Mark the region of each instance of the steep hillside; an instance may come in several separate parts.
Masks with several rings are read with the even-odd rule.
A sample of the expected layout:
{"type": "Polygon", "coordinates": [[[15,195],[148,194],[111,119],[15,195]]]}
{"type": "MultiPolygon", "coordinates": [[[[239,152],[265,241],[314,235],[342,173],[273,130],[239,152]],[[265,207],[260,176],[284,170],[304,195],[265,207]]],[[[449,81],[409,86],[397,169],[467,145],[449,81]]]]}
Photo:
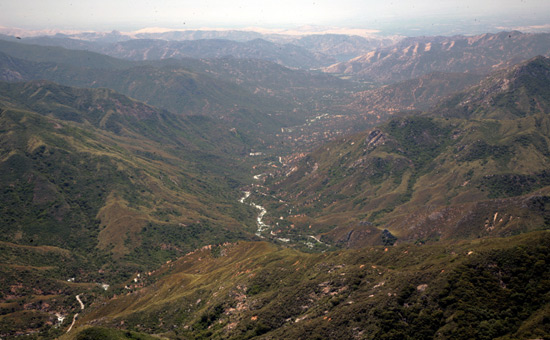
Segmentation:
{"type": "MultiPolygon", "coordinates": [[[[107,206],[110,198],[119,205],[129,204],[140,215],[154,214],[159,209],[163,210],[166,221],[178,220],[185,225],[203,217],[210,220],[223,219],[224,213],[216,210],[216,201],[222,205],[235,201],[241,193],[227,186],[227,180],[214,184],[221,177],[241,178],[238,162],[235,156],[247,149],[233,132],[218,129],[211,141],[206,135],[206,131],[212,132],[213,124],[204,119],[182,118],[135,101],[109,90],[88,90],[63,87],[52,83],[34,82],[35,83],[2,84],[3,130],[2,146],[4,175],[3,186],[15,188],[7,191],[3,202],[4,208],[14,212],[3,214],[7,219],[3,236],[7,241],[28,240],[10,226],[29,228],[34,223],[23,223],[18,219],[39,220],[41,215],[47,224],[66,220],[67,225],[96,225],[100,210],[107,206]],[[26,204],[38,204],[35,216],[24,210],[24,206],[16,206],[14,199],[26,204]],[[26,181],[25,185],[14,185],[22,181],[26,181]],[[19,218],[7,218],[13,213],[19,218]],[[92,180],[96,185],[89,185],[92,180]]],[[[76,231],[51,243],[47,239],[56,237],[50,228],[36,228],[35,232],[45,234],[38,238],[39,242],[59,246],[74,238],[74,248],[81,238],[76,231]]],[[[242,222],[226,220],[226,226],[238,225],[242,222]]],[[[62,227],[59,232],[69,232],[62,227]]]]}
{"type": "Polygon", "coordinates": [[[550,112],[550,58],[539,56],[518,64],[511,68],[494,73],[475,86],[459,93],[442,102],[433,110],[434,114],[438,114],[451,117],[471,118],[475,119],[492,118],[496,119],[522,117],[538,113],[544,114],[550,112]]]}
{"type": "Polygon", "coordinates": [[[136,138],[145,137],[162,143],[175,144],[185,147],[188,151],[205,152],[221,155],[245,155],[247,148],[245,135],[240,139],[234,137],[234,133],[219,124],[216,120],[206,117],[175,115],[165,110],[158,109],[125,96],[112,90],[103,88],[94,90],[69,87],[46,81],[32,81],[21,83],[10,83],[0,82],[0,98],[4,107],[15,108],[32,111],[50,117],[82,124],[83,128],[91,126],[117,134],[136,138]],[[224,143],[218,142],[225,139],[224,143]]]}
{"type": "Polygon", "coordinates": [[[548,293],[549,231],[502,239],[420,246],[411,244],[388,248],[379,247],[309,255],[263,243],[243,243],[206,247],[169,264],[137,281],[145,286],[108,301],[95,303],[77,322],[76,328],[61,339],[77,339],[86,335],[88,339],[110,339],[109,332],[122,336],[154,334],[170,339],[339,339],[452,338],[456,339],[541,338],[548,336],[550,330],[545,322],[550,300],[548,293]]]}
{"type": "Polygon", "coordinates": [[[74,295],[78,290],[100,295],[99,283],[114,284],[122,282],[133,272],[153,268],[170,259],[206,244],[249,238],[255,229],[255,209],[239,203],[239,187],[248,179],[241,160],[234,157],[247,148],[238,135],[203,117],[180,117],[135,101],[109,90],[89,90],[69,88],[46,82],[0,84],[0,187],[1,245],[0,270],[5,274],[0,281],[2,314],[0,326],[2,337],[35,331],[56,332],[57,314],[66,317],[77,305],[74,295]]]}
{"type": "MultiPolygon", "coordinates": [[[[246,129],[250,133],[262,134],[265,139],[265,133],[273,133],[285,127],[303,123],[308,117],[315,116],[340,102],[354,86],[351,82],[344,81],[331,76],[289,69],[270,62],[255,60],[244,60],[235,58],[194,60],[189,59],[146,62],[118,61],[126,63],[124,68],[113,68],[108,61],[102,66],[90,68],[54,62],[68,54],[78,59],[81,53],[88,52],[57,49],[58,55],[50,55],[46,47],[0,42],[0,48],[10,54],[0,54],[0,75],[4,81],[23,81],[35,79],[46,79],[69,86],[90,87],[107,87],[129,96],[176,113],[188,114],[202,114],[221,118],[234,128],[246,129]],[[46,56],[41,62],[31,61],[14,57],[11,54],[25,56],[26,50],[31,47],[38,56],[42,53],[46,56]]],[[[90,53],[90,58],[97,56],[90,53]]]]}
{"type": "Polygon", "coordinates": [[[404,39],[395,45],[377,50],[349,61],[330,66],[324,70],[331,73],[348,75],[375,82],[390,83],[414,78],[434,72],[464,72],[485,73],[540,55],[550,56],[550,34],[546,33],[536,34],[526,34],[515,31],[495,34],[486,34],[469,37],[460,36],[448,37],[425,37],[404,39]]]}
{"type": "Polygon", "coordinates": [[[131,67],[127,61],[122,60],[107,56],[102,54],[86,51],[73,50],[55,46],[43,46],[24,44],[12,41],[0,40],[0,52],[7,54],[15,58],[36,62],[46,62],[67,65],[73,67],[82,67],[106,69],[122,69],[131,67]]]}
{"type": "Polygon", "coordinates": [[[273,213],[266,220],[273,226],[278,216],[287,216],[294,228],[274,228],[279,237],[289,234],[308,232],[319,236],[326,242],[348,246],[384,243],[395,238],[419,241],[492,235],[508,235],[518,232],[548,227],[548,178],[550,130],[550,117],[546,108],[550,99],[545,88],[550,81],[546,58],[535,58],[503,72],[495,73],[468,91],[461,94],[459,98],[481,98],[477,100],[466,101],[474,113],[469,116],[478,120],[435,118],[445,112],[436,110],[430,115],[395,118],[378,128],[328,144],[302,159],[298,165],[287,167],[286,171],[267,179],[266,184],[284,204],[268,200],[263,204],[273,213]],[[506,98],[510,105],[504,105],[494,98],[506,98]],[[487,86],[487,84],[507,84],[502,93],[502,86],[487,86]],[[386,228],[391,234],[381,233],[386,228]],[[535,103],[526,107],[523,103],[535,103]],[[483,89],[498,89],[491,92],[483,89]],[[287,212],[291,206],[292,215],[287,212]]]}
{"type": "MultiPolygon", "coordinates": [[[[372,225],[388,230],[399,238],[409,240],[433,238],[476,237],[480,235],[505,235],[522,230],[544,227],[548,217],[547,196],[547,169],[550,164],[548,116],[537,115],[512,121],[488,121],[472,122],[426,118],[396,118],[380,128],[326,145],[303,159],[298,167],[290,169],[283,179],[267,185],[278,193],[277,197],[291,206],[293,215],[302,217],[294,222],[295,227],[290,233],[305,231],[321,233],[340,227],[326,238],[345,242],[351,227],[367,232],[362,242],[371,243],[368,234],[372,225]],[[516,218],[525,214],[531,215],[529,219],[516,218]],[[505,223],[495,227],[500,219],[505,223]]],[[[274,218],[288,210],[286,206],[274,202],[267,206],[274,218]]],[[[381,234],[372,232],[372,236],[378,243],[382,242],[381,234]]]]}
{"type": "Polygon", "coordinates": [[[352,110],[360,112],[366,115],[386,115],[407,110],[428,110],[436,104],[443,98],[478,83],[482,78],[482,76],[468,73],[449,73],[435,72],[416,78],[370,90],[358,92],[353,95],[353,101],[347,105],[352,110]]]}
{"type": "MultiPolygon", "coordinates": [[[[146,102],[172,111],[176,113],[213,115],[229,107],[241,107],[251,109],[255,109],[265,102],[251,93],[232,83],[196,73],[180,67],[176,68],[158,67],[127,62],[124,69],[113,69],[106,64],[98,68],[86,67],[75,67],[71,65],[46,61],[42,62],[34,62],[16,58],[3,53],[0,57],[0,67],[2,71],[4,81],[12,80],[23,81],[38,79],[46,79],[70,86],[91,87],[106,87],[146,102]]],[[[273,102],[266,105],[273,107],[273,102]]]]}

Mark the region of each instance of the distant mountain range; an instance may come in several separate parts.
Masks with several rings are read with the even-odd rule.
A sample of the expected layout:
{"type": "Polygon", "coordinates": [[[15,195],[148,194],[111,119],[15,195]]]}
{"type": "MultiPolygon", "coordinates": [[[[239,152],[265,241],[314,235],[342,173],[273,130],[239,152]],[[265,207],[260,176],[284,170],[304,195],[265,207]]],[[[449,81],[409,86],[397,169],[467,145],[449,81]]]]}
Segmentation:
{"type": "Polygon", "coordinates": [[[106,87],[156,106],[181,114],[202,114],[219,117],[242,129],[255,130],[259,124],[272,131],[304,120],[304,114],[311,114],[317,99],[328,93],[342,92],[353,87],[353,83],[328,75],[292,70],[267,61],[231,58],[219,59],[191,59],[148,62],[134,62],[110,57],[92,52],[68,50],[62,48],[20,44],[0,40],[0,78],[6,81],[25,81],[35,79],[45,79],[69,86],[106,87]]]}
{"type": "Polygon", "coordinates": [[[336,61],[332,58],[311,52],[299,46],[288,44],[277,44],[261,39],[257,39],[245,42],[237,42],[229,40],[213,39],[181,41],[145,40],[140,39],[121,42],[106,46],[97,51],[115,57],[133,60],[157,60],[169,58],[217,58],[229,56],[237,58],[259,59],[275,62],[288,67],[309,69],[330,65],[336,61]]]}
{"type": "Polygon", "coordinates": [[[2,36],[6,40],[49,46],[57,46],[73,49],[93,51],[120,58],[135,60],[156,60],[168,58],[212,58],[229,57],[266,60],[293,68],[310,69],[323,68],[325,72],[349,76],[377,83],[389,83],[411,79],[435,72],[465,72],[486,74],[496,68],[510,66],[520,61],[540,55],[549,55],[548,47],[550,39],[547,33],[523,33],[515,31],[473,36],[431,37],[406,38],[401,40],[390,38],[369,38],[339,34],[325,34],[302,36],[272,36],[251,32],[229,31],[185,31],[181,32],[146,33],[129,36],[115,32],[108,34],[89,33],[85,34],[30,37],[19,40],[9,36],[2,36]]]}
{"type": "Polygon", "coordinates": [[[456,72],[487,73],[496,69],[512,65],[526,59],[539,55],[550,56],[550,34],[546,33],[534,34],[528,34],[515,31],[495,34],[486,34],[468,37],[463,36],[445,37],[430,37],[408,38],[401,41],[394,45],[376,50],[346,62],[339,63],[326,68],[325,72],[347,75],[370,81],[384,83],[391,83],[410,79],[434,72],[456,72]]]}
{"type": "MultiPolygon", "coordinates": [[[[173,32],[172,34],[153,34],[137,35],[141,38],[136,39],[115,35],[109,35],[97,40],[78,39],[62,35],[25,38],[19,42],[47,46],[56,46],[71,49],[93,51],[119,58],[134,60],[157,60],[171,58],[213,58],[228,57],[266,60],[289,67],[304,69],[320,68],[344,60],[392,43],[391,39],[369,39],[357,36],[337,35],[320,35],[301,37],[289,39],[270,39],[259,34],[246,34],[241,37],[235,37],[231,35],[217,34],[173,32]]],[[[17,41],[14,37],[4,36],[5,40],[17,41]]]]}
{"type": "MultiPolygon", "coordinates": [[[[299,55],[307,52],[319,58],[334,58],[338,61],[344,61],[381,47],[387,46],[399,39],[395,37],[361,36],[351,34],[335,33],[330,31],[311,33],[306,32],[289,34],[233,30],[195,30],[173,31],[166,30],[161,32],[145,32],[122,33],[117,31],[109,32],[91,32],[44,34],[25,36],[22,42],[41,45],[58,46],[74,49],[84,49],[92,51],[104,50],[105,54],[118,53],[113,49],[115,44],[137,39],[145,41],[154,40],[165,42],[164,52],[170,51],[176,56],[188,53],[198,53],[198,47],[205,44],[201,43],[188,44],[192,41],[210,40],[223,42],[227,45],[228,41],[235,43],[246,43],[255,40],[264,40],[270,42],[272,46],[284,47],[288,53],[292,47],[299,55]]],[[[260,46],[256,46],[249,44],[234,44],[233,52],[243,53],[241,46],[248,46],[247,49],[258,56],[267,57],[275,60],[269,51],[262,51],[260,46]]],[[[211,55],[215,54],[225,56],[230,54],[225,46],[214,47],[211,43],[208,50],[211,55]]],[[[11,35],[4,35],[3,38],[9,40],[23,33],[6,29],[5,33],[11,35]]],[[[286,55],[283,60],[296,64],[292,59],[292,55],[286,55]]],[[[310,68],[321,60],[320,59],[311,65],[301,65],[310,68]]],[[[201,54],[200,58],[208,57],[201,54]]],[[[151,57],[156,54],[151,53],[151,57]]]]}

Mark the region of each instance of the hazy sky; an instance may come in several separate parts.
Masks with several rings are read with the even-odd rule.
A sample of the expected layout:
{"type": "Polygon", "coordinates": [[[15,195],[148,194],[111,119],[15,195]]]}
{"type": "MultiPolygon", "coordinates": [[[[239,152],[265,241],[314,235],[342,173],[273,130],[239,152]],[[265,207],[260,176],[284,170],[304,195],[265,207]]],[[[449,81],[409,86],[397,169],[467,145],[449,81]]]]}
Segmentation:
{"type": "Polygon", "coordinates": [[[316,25],[367,28],[390,22],[397,23],[412,20],[428,22],[461,19],[473,19],[487,17],[495,17],[507,22],[514,20],[535,21],[539,24],[550,17],[550,0],[375,0],[238,0],[234,1],[220,0],[87,0],[0,0],[0,26],[40,29],[49,28],[65,29],[130,30],[148,27],[192,28],[207,27],[222,27],[233,28],[254,26],[287,28],[305,25],[316,25]]]}

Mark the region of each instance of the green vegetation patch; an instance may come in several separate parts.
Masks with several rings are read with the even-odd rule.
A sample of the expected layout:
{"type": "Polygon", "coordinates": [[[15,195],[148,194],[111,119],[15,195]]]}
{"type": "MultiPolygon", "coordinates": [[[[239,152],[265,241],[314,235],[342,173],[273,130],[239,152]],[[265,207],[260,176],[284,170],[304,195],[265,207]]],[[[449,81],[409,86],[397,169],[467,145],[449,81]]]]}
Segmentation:
{"type": "Polygon", "coordinates": [[[399,119],[395,119],[390,121],[385,128],[390,135],[398,142],[393,151],[396,152],[402,151],[413,163],[417,169],[421,169],[440,154],[447,146],[450,142],[449,136],[453,129],[451,125],[446,125],[432,118],[422,117],[413,117],[399,119]]]}
{"type": "Polygon", "coordinates": [[[481,180],[481,185],[489,190],[489,198],[508,197],[519,196],[533,191],[540,188],[550,185],[550,171],[544,171],[532,175],[512,174],[500,174],[484,176],[481,180]]]}
{"type": "Polygon", "coordinates": [[[75,339],[78,340],[154,340],[158,338],[148,335],[132,331],[123,331],[109,328],[97,327],[91,327],[79,332],[75,339]]]}

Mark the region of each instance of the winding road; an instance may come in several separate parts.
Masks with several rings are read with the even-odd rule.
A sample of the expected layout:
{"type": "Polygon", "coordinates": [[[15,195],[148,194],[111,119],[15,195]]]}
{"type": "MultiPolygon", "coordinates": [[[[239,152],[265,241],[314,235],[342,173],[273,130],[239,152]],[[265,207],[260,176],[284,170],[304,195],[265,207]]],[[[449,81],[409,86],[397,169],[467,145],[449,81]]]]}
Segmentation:
{"type": "MultiPolygon", "coordinates": [[[[73,327],[79,314],[80,313],[76,313],[73,317],[73,318],[72,322],[66,333],[69,333],[73,327]]],[[[83,309],[84,311],[85,306],[80,298],[80,294],[78,295],[76,295],[76,299],[80,305],[82,311],[83,309]]]]}

